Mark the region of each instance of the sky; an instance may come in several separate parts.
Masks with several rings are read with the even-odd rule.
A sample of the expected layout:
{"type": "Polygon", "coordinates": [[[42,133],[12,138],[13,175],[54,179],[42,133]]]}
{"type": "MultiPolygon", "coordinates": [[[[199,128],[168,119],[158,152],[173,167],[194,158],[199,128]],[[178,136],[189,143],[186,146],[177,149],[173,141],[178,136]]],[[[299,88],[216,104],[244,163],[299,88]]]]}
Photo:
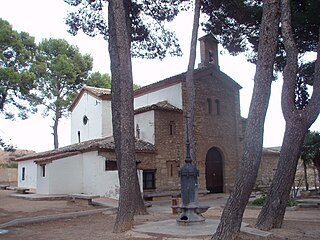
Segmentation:
{"type": "MultiPolygon", "coordinates": [[[[37,43],[46,38],[62,38],[66,40],[71,44],[77,46],[82,54],[89,54],[94,58],[93,71],[98,71],[102,73],[110,73],[110,65],[107,42],[101,36],[89,37],[82,33],[73,36],[67,32],[67,27],[64,22],[69,6],[62,0],[0,0],[0,18],[6,20],[12,25],[13,29],[19,32],[24,31],[35,37],[37,43]]],[[[170,24],[170,28],[174,29],[180,42],[183,53],[183,57],[168,57],[163,60],[154,60],[132,59],[134,83],[143,86],[186,71],[188,63],[191,34],[192,20],[193,17],[191,13],[182,13],[170,24]]],[[[52,118],[45,118],[39,113],[26,120],[19,120],[13,121],[4,119],[0,115],[0,136],[5,140],[20,149],[25,149],[37,151],[37,152],[49,150],[53,149],[52,118]]],[[[243,87],[240,92],[241,115],[247,118],[253,87],[253,80],[255,72],[255,66],[247,61],[243,55],[237,56],[231,56],[219,44],[219,61],[220,69],[231,77],[243,87]]],[[[264,143],[264,147],[281,146],[285,126],[285,122],[282,115],[280,103],[282,80],[280,79],[273,82],[272,87],[272,92],[265,124],[264,143]]],[[[60,147],[70,144],[70,118],[59,121],[59,145],[60,147]]],[[[311,130],[320,131],[320,118],[318,117],[317,121],[311,126],[311,130]]],[[[198,48],[196,65],[197,66],[199,62],[199,50],[198,48]]],[[[199,37],[205,35],[203,31],[199,31],[199,37]]]]}

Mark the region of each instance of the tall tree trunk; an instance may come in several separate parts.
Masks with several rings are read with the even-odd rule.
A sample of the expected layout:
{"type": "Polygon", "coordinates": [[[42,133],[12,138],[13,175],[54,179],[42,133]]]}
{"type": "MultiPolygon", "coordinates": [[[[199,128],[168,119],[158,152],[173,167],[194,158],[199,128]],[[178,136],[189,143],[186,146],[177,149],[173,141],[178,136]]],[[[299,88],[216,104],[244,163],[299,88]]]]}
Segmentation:
{"type": "Polygon", "coordinates": [[[274,227],[281,227],[286,208],[289,198],[291,189],[295,176],[296,169],[300,154],[304,138],[307,129],[306,127],[305,132],[301,132],[301,126],[295,121],[291,123],[287,123],[280,155],[278,166],[275,174],[269,191],[267,197],[265,204],[262,209],[257,220],[256,227],[265,230],[269,230],[274,227]]]}
{"type": "MultiPolygon", "coordinates": [[[[188,67],[186,76],[186,80],[187,104],[188,108],[187,109],[187,116],[189,117],[188,126],[189,131],[190,149],[191,158],[195,164],[197,164],[196,157],[196,145],[194,135],[195,135],[194,118],[195,95],[194,80],[194,68],[196,57],[196,50],[198,38],[198,30],[199,26],[200,10],[201,4],[200,0],[195,0],[194,16],[192,33],[191,40],[190,49],[190,53],[188,67]]],[[[187,132],[185,128],[185,137],[187,132]]]]}
{"type": "Polygon", "coordinates": [[[314,187],[316,192],[317,190],[317,181],[316,170],[318,173],[318,177],[319,175],[319,171],[315,169],[317,168],[314,166],[313,165],[314,179],[314,187]]]}
{"type": "Polygon", "coordinates": [[[281,26],[286,54],[286,65],[284,71],[283,78],[282,97],[281,101],[283,114],[286,122],[286,129],[280,154],[278,166],[265,203],[258,217],[256,226],[261,229],[266,230],[273,228],[280,228],[282,224],[292,184],[294,180],[294,175],[304,138],[308,128],[316,119],[320,111],[320,78],[319,43],[315,70],[312,96],[307,106],[301,110],[296,108],[294,102],[295,87],[297,78],[298,53],[294,39],[291,26],[290,0],[281,0],[281,26]]]}
{"type": "Polygon", "coordinates": [[[56,107],[54,118],[53,117],[54,125],[52,126],[53,130],[54,144],[54,149],[58,149],[59,148],[58,135],[58,125],[60,117],[59,110],[59,109],[60,108],[56,107]]]}
{"type": "MultiPolygon", "coordinates": [[[[318,187],[319,185],[318,193],[320,193],[320,168],[317,168],[318,176],[318,187]]],[[[315,187],[317,191],[317,187],[315,185],[315,187]]],[[[315,182],[316,182],[316,181],[315,180],[315,182]]]]}
{"type": "Polygon", "coordinates": [[[308,177],[307,170],[307,165],[306,161],[303,161],[304,175],[305,183],[306,191],[310,190],[309,189],[308,177]]]}
{"type": "Polygon", "coordinates": [[[279,0],[266,0],[263,4],[263,13],[259,41],[258,58],[256,68],[256,73],[254,79],[254,87],[249,112],[244,144],[244,150],[240,164],[240,168],[236,178],[235,186],[229,197],[222,214],[220,223],[215,234],[213,235],[212,239],[221,240],[230,240],[236,238],[240,230],[243,214],[253,188],[255,184],[258,171],[261,159],[262,151],[264,124],[270,96],[271,89],[271,85],[273,78],[273,67],[276,51],[279,29],[279,0]]]}
{"type": "Polygon", "coordinates": [[[109,50],[111,63],[112,85],[112,117],[116,156],[117,160],[120,186],[119,203],[117,216],[113,231],[116,232],[123,232],[132,228],[134,218],[135,210],[142,201],[138,202],[138,196],[142,198],[138,187],[135,153],[134,122],[133,99],[133,88],[132,69],[130,48],[131,42],[130,25],[128,9],[129,11],[128,1],[122,0],[110,0],[108,8],[109,34],[109,50]]]}

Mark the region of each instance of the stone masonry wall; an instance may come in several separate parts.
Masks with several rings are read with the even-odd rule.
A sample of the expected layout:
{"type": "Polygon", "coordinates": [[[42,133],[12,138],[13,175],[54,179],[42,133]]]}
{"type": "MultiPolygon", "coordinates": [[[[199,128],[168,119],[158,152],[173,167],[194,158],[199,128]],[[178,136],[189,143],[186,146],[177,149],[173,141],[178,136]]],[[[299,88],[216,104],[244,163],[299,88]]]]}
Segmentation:
{"type": "MultiPolygon", "coordinates": [[[[232,190],[236,173],[238,169],[242,148],[242,134],[240,113],[239,90],[238,88],[215,75],[213,71],[208,70],[199,73],[195,75],[195,81],[196,101],[195,106],[196,110],[195,121],[195,126],[197,165],[199,172],[199,190],[206,190],[205,163],[207,153],[210,148],[215,147],[219,149],[223,158],[223,176],[224,192],[229,192],[232,190]],[[209,113],[208,104],[208,99],[211,99],[211,113],[209,113]]],[[[184,101],[186,101],[186,96],[184,96],[184,101]]]]}
{"type": "Polygon", "coordinates": [[[184,149],[185,149],[183,141],[183,114],[178,112],[170,111],[159,111],[159,110],[155,112],[155,142],[157,150],[156,159],[156,192],[167,191],[172,191],[180,189],[180,180],[178,174],[179,169],[181,165],[184,161],[184,149]]]}

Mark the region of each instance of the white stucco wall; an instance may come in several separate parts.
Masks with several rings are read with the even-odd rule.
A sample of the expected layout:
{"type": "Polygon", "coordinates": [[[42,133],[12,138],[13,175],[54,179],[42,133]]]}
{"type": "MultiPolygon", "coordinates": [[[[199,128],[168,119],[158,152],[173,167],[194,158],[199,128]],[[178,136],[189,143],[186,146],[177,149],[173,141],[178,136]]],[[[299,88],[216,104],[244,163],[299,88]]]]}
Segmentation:
{"type": "Polygon", "coordinates": [[[50,181],[50,164],[46,164],[46,174],[44,178],[42,175],[41,165],[37,165],[37,174],[36,172],[37,178],[37,184],[36,193],[39,194],[56,194],[51,192],[50,191],[49,185],[50,181]]]}
{"type": "Polygon", "coordinates": [[[58,160],[53,161],[52,163],[46,164],[46,175],[44,178],[41,174],[41,168],[42,167],[38,166],[38,175],[37,173],[38,178],[37,193],[42,194],[64,194],[83,193],[83,175],[82,154],[78,155],[69,157],[58,160]]]}
{"type": "Polygon", "coordinates": [[[93,152],[83,153],[83,170],[84,168],[83,175],[83,191],[87,194],[96,194],[101,196],[105,196],[115,198],[117,198],[119,193],[119,184],[117,171],[105,171],[105,157],[99,156],[97,151],[93,152]]]}
{"type": "Polygon", "coordinates": [[[34,160],[26,160],[28,161],[24,161],[18,162],[18,180],[17,178],[18,187],[24,187],[31,188],[35,189],[37,186],[37,165],[32,161],[34,160]],[[25,180],[22,180],[22,170],[23,166],[25,169],[25,180]]]}
{"type": "MultiPolygon", "coordinates": [[[[119,190],[120,186],[117,171],[105,171],[105,158],[98,155],[98,151],[93,151],[74,156],[60,159],[47,164],[46,165],[46,173],[44,178],[42,175],[42,170],[40,165],[37,166],[37,171],[35,174],[37,177],[36,193],[40,194],[69,194],[80,193],[104,196],[117,199],[119,198],[119,190]]],[[[143,186],[142,171],[139,169],[138,174],[141,192],[143,191],[142,186],[143,186]]]]}
{"type": "MultiPolygon", "coordinates": [[[[120,187],[118,175],[118,171],[105,171],[105,158],[98,155],[98,151],[94,152],[83,153],[83,164],[84,162],[83,169],[84,169],[83,176],[83,192],[87,194],[91,194],[103,196],[112,198],[117,199],[119,198],[119,189],[120,187]]],[[[142,171],[139,169],[138,174],[141,190],[143,192],[142,185],[142,171]]]]}
{"type": "Polygon", "coordinates": [[[80,131],[80,141],[83,141],[102,137],[102,109],[103,105],[100,100],[90,95],[91,94],[84,93],[76,106],[73,110],[71,114],[71,144],[79,142],[78,135],[78,131],[80,131]],[[89,120],[85,126],[83,120],[83,116],[87,116],[89,120]]]}
{"type": "Polygon", "coordinates": [[[104,101],[106,100],[102,101],[102,107],[103,111],[102,112],[102,136],[104,137],[111,136],[113,135],[112,118],[111,101],[104,101]]]}
{"type": "Polygon", "coordinates": [[[154,111],[147,111],[149,112],[145,112],[137,114],[134,117],[134,122],[135,132],[136,134],[136,130],[137,124],[139,125],[140,133],[140,139],[151,143],[154,144],[155,142],[155,136],[154,115],[154,111]]]}
{"type": "Polygon", "coordinates": [[[178,108],[182,109],[182,85],[183,84],[180,83],[173,85],[144,95],[143,96],[135,97],[134,102],[134,109],[135,109],[150,105],[163,101],[167,100],[168,102],[178,108]]]}

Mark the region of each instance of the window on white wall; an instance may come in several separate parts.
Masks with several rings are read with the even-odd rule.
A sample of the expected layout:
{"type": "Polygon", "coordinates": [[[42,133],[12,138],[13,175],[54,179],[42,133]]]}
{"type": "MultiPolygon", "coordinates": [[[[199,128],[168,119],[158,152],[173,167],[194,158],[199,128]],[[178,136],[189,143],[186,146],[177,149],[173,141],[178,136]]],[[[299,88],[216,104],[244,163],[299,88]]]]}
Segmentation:
{"type": "Polygon", "coordinates": [[[81,132],[79,131],[77,132],[78,136],[78,143],[82,142],[81,141],[81,132]]]}
{"type": "Polygon", "coordinates": [[[46,176],[46,165],[44,164],[45,165],[40,165],[41,167],[41,176],[44,177],[46,176]]]}
{"type": "Polygon", "coordinates": [[[117,170],[117,162],[115,161],[105,160],[105,171],[112,171],[117,170]]]}
{"type": "Polygon", "coordinates": [[[22,167],[21,179],[22,181],[25,180],[25,167],[22,167]]]}
{"type": "Polygon", "coordinates": [[[89,118],[85,115],[83,117],[83,125],[86,125],[88,122],[89,118]]]}

